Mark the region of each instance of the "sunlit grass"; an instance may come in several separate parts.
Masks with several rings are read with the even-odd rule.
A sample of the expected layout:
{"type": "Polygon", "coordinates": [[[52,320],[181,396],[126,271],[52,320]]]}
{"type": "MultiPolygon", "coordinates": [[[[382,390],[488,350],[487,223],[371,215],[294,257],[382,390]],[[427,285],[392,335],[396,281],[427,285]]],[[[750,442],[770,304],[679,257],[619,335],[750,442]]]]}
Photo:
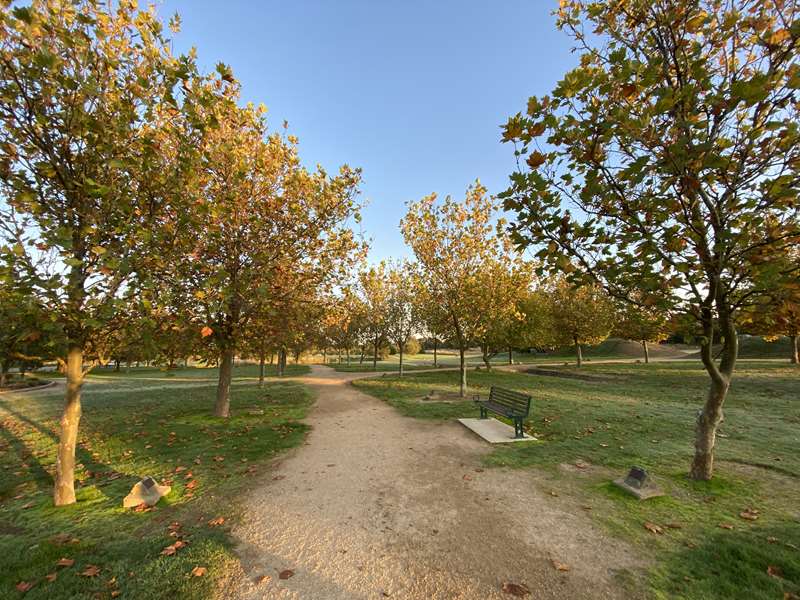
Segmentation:
{"type": "MultiPolygon", "coordinates": [[[[706,394],[707,376],[696,362],[590,365],[579,372],[596,377],[593,381],[499,372],[469,372],[469,399],[474,392],[485,395],[492,384],[530,393],[534,397],[529,429],[540,442],[504,446],[488,454],[487,465],[538,469],[562,496],[575,495],[587,507],[587,514],[614,534],[629,540],[655,562],[649,578],[654,593],[661,598],[725,599],[745,596],[756,599],[782,598],[784,593],[800,593],[800,392],[800,369],[789,365],[766,361],[741,361],[727,405],[718,443],[716,475],[712,482],[691,482],[686,475],[691,461],[694,420],[706,394]],[[625,474],[632,464],[645,467],[669,495],[641,503],[611,486],[610,481],[625,474]],[[747,508],[758,510],[758,520],[750,521],[739,517],[747,508]],[[644,527],[646,521],[660,526],[662,534],[653,534],[644,527]],[[582,470],[575,463],[590,465],[582,470]]],[[[452,396],[457,390],[458,373],[443,371],[354,381],[359,388],[386,401],[408,416],[435,420],[478,415],[471,401],[448,403],[419,401],[432,390],[452,396]]]]}
{"type": "Polygon", "coordinates": [[[216,579],[236,561],[226,529],[239,516],[235,498],[255,476],[267,470],[270,459],[301,442],[308,428],[302,422],[313,398],[301,384],[269,382],[263,389],[253,385],[233,387],[230,419],[212,418],[214,387],[98,393],[86,390],[79,448],[77,505],[54,509],[51,500],[57,421],[61,400],[59,396],[0,398],[2,422],[0,449],[0,598],[15,597],[18,582],[34,582],[25,598],[108,598],[115,589],[130,598],[210,597],[216,579]],[[171,492],[149,513],[122,509],[122,500],[134,483],[147,474],[173,487],[171,492]],[[168,527],[177,521],[179,536],[189,544],[170,557],[160,552],[175,540],[168,527]],[[206,576],[192,578],[189,574],[195,565],[209,568],[206,576]],[[96,578],[79,575],[91,564],[101,569],[96,578]],[[55,562],[64,557],[76,560],[72,567],[58,569],[55,562]],[[222,527],[209,527],[208,520],[221,516],[227,520],[222,527]],[[53,583],[44,577],[57,572],[53,583]]]}

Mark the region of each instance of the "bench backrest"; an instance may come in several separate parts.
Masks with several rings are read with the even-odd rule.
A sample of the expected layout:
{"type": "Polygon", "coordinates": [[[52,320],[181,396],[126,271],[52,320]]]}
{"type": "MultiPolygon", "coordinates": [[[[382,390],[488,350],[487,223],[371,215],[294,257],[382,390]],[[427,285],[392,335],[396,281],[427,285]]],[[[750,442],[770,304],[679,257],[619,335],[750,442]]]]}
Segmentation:
{"type": "Polygon", "coordinates": [[[499,387],[492,386],[490,390],[489,401],[509,408],[518,414],[527,416],[530,408],[531,396],[518,392],[499,387]]]}

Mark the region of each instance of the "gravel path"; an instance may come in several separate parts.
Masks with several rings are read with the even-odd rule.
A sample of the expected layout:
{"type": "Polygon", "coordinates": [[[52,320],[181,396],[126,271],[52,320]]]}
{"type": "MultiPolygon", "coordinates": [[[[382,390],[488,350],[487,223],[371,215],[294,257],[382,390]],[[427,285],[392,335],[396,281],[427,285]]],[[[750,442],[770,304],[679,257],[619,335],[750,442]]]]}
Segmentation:
{"type": "Polygon", "coordinates": [[[287,458],[246,498],[246,518],[234,531],[244,572],[232,574],[221,593],[226,598],[269,598],[323,600],[389,598],[416,600],[443,599],[486,600],[513,597],[500,590],[504,582],[525,583],[534,598],[629,598],[634,597],[614,584],[614,572],[643,566],[631,549],[597,529],[579,507],[549,496],[535,473],[500,469],[480,470],[480,459],[490,448],[458,423],[429,422],[403,417],[387,404],[366,395],[347,384],[353,379],[373,374],[339,373],[319,365],[308,377],[297,378],[317,389],[319,397],[308,421],[314,427],[305,444],[287,458]],[[278,573],[289,568],[295,575],[279,580],[278,573]],[[552,561],[569,565],[569,571],[557,571],[552,561]],[[257,583],[263,574],[271,579],[257,583]]]}

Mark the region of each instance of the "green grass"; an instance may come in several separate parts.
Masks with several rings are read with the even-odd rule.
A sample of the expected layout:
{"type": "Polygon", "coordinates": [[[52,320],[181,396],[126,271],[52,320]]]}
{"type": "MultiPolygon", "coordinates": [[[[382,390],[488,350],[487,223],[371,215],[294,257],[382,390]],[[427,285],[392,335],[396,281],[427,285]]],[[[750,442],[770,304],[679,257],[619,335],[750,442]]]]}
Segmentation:
{"type": "Polygon", "coordinates": [[[1,598],[21,597],[14,587],[20,582],[36,583],[24,598],[109,598],[116,589],[129,598],[145,599],[212,596],[216,580],[236,561],[226,530],[239,517],[235,499],[256,474],[268,471],[270,459],[301,442],[308,428],[301,422],[313,400],[309,391],[301,384],[269,382],[262,389],[255,385],[233,386],[230,419],[211,418],[214,386],[176,389],[105,391],[86,389],[77,457],[78,502],[70,507],[53,508],[51,498],[57,423],[61,400],[59,395],[0,397],[0,586],[1,598]],[[138,479],[147,474],[172,486],[172,491],[147,513],[122,508],[122,499],[138,479]],[[178,538],[170,536],[172,523],[178,523],[177,533],[188,545],[170,557],[160,554],[178,538]],[[95,578],[80,575],[91,564],[101,569],[95,578]],[[189,576],[195,566],[208,567],[206,577],[189,576]],[[76,561],[72,567],[56,567],[56,562],[63,557],[76,561]],[[223,526],[210,526],[207,521],[223,516],[223,526]],[[53,572],[58,576],[52,583],[44,577],[53,572]]]}
{"type": "MultiPolygon", "coordinates": [[[[395,372],[399,371],[399,363],[388,361],[378,361],[376,367],[373,367],[373,362],[364,360],[364,363],[352,362],[348,365],[347,363],[328,363],[328,366],[339,372],[395,372]]],[[[408,364],[404,362],[403,367],[404,371],[411,371],[429,369],[433,369],[432,365],[418,364],[408,364]]]]}
{"type": "MultiPolygon", "coordinates": [[[[85,386],[89,390],[104,388],[130,388],[202,385],[216,385],[218,377],[218,369],[214,367],[181,367],[174,369],[154,367],[133,367],[127,371],[124,366],[118,372],[111,368],[96,368],[87,375],[85,386]]],[[[259,365],[244,364],[235,367],[233,371],[233,382],[250,382],[257,381],[259,376],[259,365]]],[[[306,365],[287,364],[285,373],[287,377],[304,375],[310,373],[310,367],[306,365]]],[[[277,368],[273,365],[265,365],[265,376],[272,378],[277,377],[277,368]]],[[[49,378],[64,378],[60,373],[47,373],[49,378]]]]}
{"type": "MultiPolygon", "coordinates": [[[[782,598],[784,593],[800,593],[800,369],[773,362],[741,361],[727,404],[718,446],[716,476],[710,483],[692,482],[685,476],[691,459],[694,420],[706,392],[707,376],[699,365],[685,361],[673,363],[591,365],[580,372],[597,376],[596,381],[496,372],[469,372],[470,393],[486,393],[492,384],[531,393],[534,398],[529,430],[541,441],[511,445],[493,451],[486,459],[487,465],[539,469],[562,495],[572,495],[593,508],[587,513],[607,530],[631,542],[655,562],[648,576],[655,596],[661,598],[721,599],[747,596],[755,600],[782,598]],[[635,464],[645,466],[669,495],[642,503],[627,496],[608,483],[635,464]],[[746,521],[738,515],[748,507],[759,511],[758,521],[746,521]],[[646,521],[661,526],[663,534],[653,534],[643,526],[646,521]],[[782,577],[769,576],[767,567],[778,567],[782,577]],[[591,464],[586,470],[573,467],[578,460],[591,464]]],[[[353,385],[395,406],[401,413],[418,418],[441,419],[477,415],[471,402],[441,403],[419,402],[419,398],[432,390],[451,394],[457,390],[458,373],[442,372],[356,381],[353,385]]]]}

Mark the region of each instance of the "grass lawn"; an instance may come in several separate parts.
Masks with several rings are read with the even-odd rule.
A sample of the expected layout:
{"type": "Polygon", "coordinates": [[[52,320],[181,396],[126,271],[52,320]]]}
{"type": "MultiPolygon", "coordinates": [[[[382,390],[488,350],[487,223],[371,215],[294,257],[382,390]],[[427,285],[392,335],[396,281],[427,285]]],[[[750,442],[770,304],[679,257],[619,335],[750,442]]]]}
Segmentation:
{"type": "MultiPolygon", "coordinates": [[[[373,362],[364,360],[364,363],[359,364],[357,360],[349,364],[343,363],[329,363],[326,365],[339,372],[370,372],[374,371],[379,372],[395,372],[399,371],[399,363],[395,361],[378,361],[376,368],[373,368],[373,362]]],[[[431,365],[419,364],[406,364],[405,361],[403,366],[404,372],[409,371],[430,369],[435,368],[431,365]]]]}
{"type": "MultiPolygon", "coordinates": [[[[800,593],[800,369],[777,362],[741,361],[728,401],[718,446],[716,475],[712,482],[691,482],[686,476],[691,458],[694,420],[704,398],[708,378],[698,363],[681,361],[674,363],[589,365],[579,372],[596,377],[591,381],[502,372],[469,372],[470,393],[486,393],[492,384],[531,393],[534,399],[529,429],[541,441],[500,447],[487,456],[488,465],[537,469],[560,496],[573,495],[589,508],[590,516],[613,533],[628,540],[654,561],[648,579],[657,598],[723,599],[745,597],[756,599],[796,598],[800,593]],[[645,466],[669,495],[642,503],[620,492],[609,483],[633,465],[645,466]],[[657,525],[661,533],[650,532],[644,523],[657,525]]],[[[442,372],[359,380],[353,385],[390,403],[406,415],[434,420],[478,415],[472,403],[420,403],[418,399],[432,390],[448,393],[457,391],[458,373],[442,372]]]]}
{"type": "MultiPolygon", "coordinates": [[[[211,418],[215,389],[213,385],[192,388],[112,391],[89,386],[84,395],[84,412],[79,439],[77,505],[54,509],[51,499],[57,424],[62,400],[60,395],[0,397],[0,598],[22,597],[15,587],[22,582],[34,584],[24,598],[210,598],[217,579],[236,562],[226,530],[237,518],[236,497],[253,477],[268,470],[269,460],[301,442],[308,428],[301,422],[314,399],[305,386],[289,382],[268,382],[263,388],[253,385],[233,385],[230,420],[211,418]],[[136,481],[146,474],[172,486],[172,490],[155,508],[144,512],[122,508],[122,500],[136,481]],[[179,539],[187,543],[170,556],[161,552],[179,539]],[[196,566],[208,568],[204,576],[192,577],[191,570],[196,566]],[[75,562],[69,566],[56,566],[62,557],[75,562]],[[224,523],[212,522],[222,516],[224,523]]],[[[147,377],[142,372],[131,378],[147,377]]]]}
{"type": "MultiPolygon", "coordinates": [[[[198,384],[216,385],[218,378],[218,369],[214,367],[181,367],[174,369],[154,367],[132,367],[128,372],[123,365],[119,371],[106,367],[93,369],[86,378],[85,387],[89,391],[104,388],[134,388],[191,385],[198,384]]],[[[233,371],[233,382],[258,381],[260,367],[256,364],[243,364],[235,367],[233,371]]],[[[304,375],[310,372],[310,366],[301,364],[288,364],[285,373],[287,377],[304,375]]],[[[265,377],[277,378],[277,368],[273,365],[265,365],[265,377]]],[[[57,372],[49,372],[41,375],[50,379],[63,378],[63,375],[57,372]]]]}

